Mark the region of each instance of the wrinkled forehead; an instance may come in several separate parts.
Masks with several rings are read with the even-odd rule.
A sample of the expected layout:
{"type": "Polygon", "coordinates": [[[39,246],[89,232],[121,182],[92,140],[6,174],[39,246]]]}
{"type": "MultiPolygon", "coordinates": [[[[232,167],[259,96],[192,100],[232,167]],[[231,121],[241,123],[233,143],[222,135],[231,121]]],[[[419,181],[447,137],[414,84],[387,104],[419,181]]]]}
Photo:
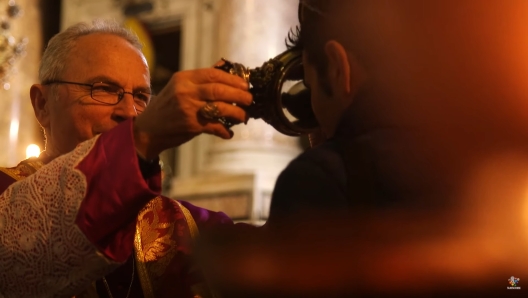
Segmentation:
{"type": "Polygon", "coordinates": [[[112,75],[117,80],[127,81],[127,79],[146,80],[150,80],[148,64],[142,52],[124,38],[112,34],[94,33],[77,38],[67,57],[67,61],[63,75],[75,79],[82,80],[88,77],[92,77],[102,75],[112,75]]]}

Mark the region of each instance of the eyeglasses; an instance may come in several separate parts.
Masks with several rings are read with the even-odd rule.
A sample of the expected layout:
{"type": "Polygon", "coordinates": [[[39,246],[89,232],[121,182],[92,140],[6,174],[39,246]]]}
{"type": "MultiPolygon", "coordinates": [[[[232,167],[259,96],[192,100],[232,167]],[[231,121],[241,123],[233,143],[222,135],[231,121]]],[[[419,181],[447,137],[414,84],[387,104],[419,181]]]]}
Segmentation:
{"type": "Polygon", "coordinates": [[[138,112],[142,112],[146,107],[152,98],[152,94],[140,91],[135,93],[127,92],[121,87],[113,84],[101,82],[97,82],[92,84],[81,83],[56,80],[58,81],[54,81],[44,82],[43,85],[58,84],[67,84],[83,86],[90,87],[91,94],[91,98],[98,102],[110,105],[116,105],[123,99],[125,94],[130,94],[133,96],[135,107],[138,112]]]}

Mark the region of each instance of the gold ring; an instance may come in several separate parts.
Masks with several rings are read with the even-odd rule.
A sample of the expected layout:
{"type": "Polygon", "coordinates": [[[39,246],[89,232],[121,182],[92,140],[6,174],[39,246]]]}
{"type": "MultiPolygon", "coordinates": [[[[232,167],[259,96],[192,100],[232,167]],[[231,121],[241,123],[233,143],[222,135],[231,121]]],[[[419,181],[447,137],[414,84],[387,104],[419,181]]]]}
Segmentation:
{"type": "Polygon", "coordinates": [[[220,117],[220,112],[217,106],[217,105],[212,102],[207,102],[206,104],[199,109],[199,114],[204,118],[210,120],[216,120],[220,117]]]}

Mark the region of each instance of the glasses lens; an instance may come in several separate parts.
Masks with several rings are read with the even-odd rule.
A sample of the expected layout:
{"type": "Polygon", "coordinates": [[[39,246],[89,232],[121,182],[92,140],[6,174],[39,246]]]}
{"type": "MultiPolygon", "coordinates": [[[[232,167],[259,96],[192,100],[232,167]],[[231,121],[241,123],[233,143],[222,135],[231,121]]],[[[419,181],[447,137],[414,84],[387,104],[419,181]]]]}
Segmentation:
{"type": "Polygon", "coordinates": [[[94,83],[92,86],[92,98],[96,100],[105,103],[112,104],[116,104],[120,101],[120,96],[125,91],[121,87],[110,84],[104,83],[94,83]]]}
{"type": "Polygon", "coordinates": [[[147,106],[151,99],[151,95],[147,93],[144,93],[141,92],[134,94],[134,98],[135,106],[138,112],[140,112],[144,110],[147,106]]]}

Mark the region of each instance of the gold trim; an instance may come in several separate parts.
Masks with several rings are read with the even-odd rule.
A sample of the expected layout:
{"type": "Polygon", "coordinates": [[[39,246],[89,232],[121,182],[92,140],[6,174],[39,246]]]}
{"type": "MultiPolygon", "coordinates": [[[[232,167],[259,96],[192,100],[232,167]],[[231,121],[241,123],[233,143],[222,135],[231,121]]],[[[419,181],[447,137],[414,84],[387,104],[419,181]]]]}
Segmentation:
{"type": "Polygon", "coordinates": [[[38,170],[44,165],[42,161],[37,160],[33,161],[32,159],[26,159],[18,164],[16,167],[10,168],[6,168],[2,167],[1,166],[0,171],[4,173],[17,181],[18,181],[28,177],[20,175],[24,168],[29,169],[28,174],[28,176],[34,173],[38,170]]]}
{"type": "MultiPolygon", "coordinates": [[[[204,276],[204,283],[197,284],[192,287],[192,291],[194,292],[195,298],[204,298],[208,297],[213,298],[218,298],[220,297],[218,293],[209,287],[208,283],[206,278],[204,276]]],[[[192,215],[188,209],[182,205],[179,201],[175,200],[175,201],[181,209],[188,224],[189,230],[191,234],[193,241],[196,241],[199,236],[199,230],[195,221],[192,215]]]]}
{"type": "Polygon", "coordinates": [[[22,162],[26,165],[32,168],[33,168],[34,172],[33,173],[35,172],[44,166],[44,163],[42,161],[38,160],[33,161],[29,161],[29,159],[25,161],[22,162]]]}
{"type": "Polygon", "coordinates": [[[199,236],[199,231],[196,223],[192,215],[188,209],[182,205],[179,201],[175,200],[175,201],[181,209],[188,224],[192,239],[196,241],[199,236]]]}
{"type": "MultiPolygon", "coordinates": [[[[159,208],[163,208],[163,206],[157,206],[164,200],[159,196],[150,201],[141,211],[138,215],[137,220],[134,241],[135,254],[138,273],[145,298],[155,298],[154,279],[156,274],[153,268],[149,262],[162,262],[164,256],[156,255],[156,258],[152,259],[151,250],[145,251],[146,247],[143,246],[147,245],[143,241],[151,241],[146,239],[142,239],[142,233],[146,227],[153,224],[156,226],[159,224],[155,218],[152,223],[148,223],[142,218],[149,212],[157,212],[159,208]]],[[[192,241],[194,243],[199,235],[199,231],[196,223],[190,211],[179,202],[175,201],[184,216],[192,241]]],[[[206,283],[202,285],[195,285],[192,290],[197,294],[197,297],[214,297],[214,295],[206,295],[206,293],[211,292],[206,283]]],[[[172,231],[167,234],[172,236],[172,231]]],[[[170,260],[173,256],[167,256],[170,260]]],[[[174,245],[170,246],[174,249],[174,245]]],[[[165,224],[161,224],[163,227],[165,224]]]]}
{"type": "MultiPolygon", "coordinates": [[[[138,218],[136,225],[136,230],[134,244],[136,255],[136,263],[139,277],[145,298],[155,298],[152,284],[146,266],[145,255],[142,248],[141,235],[141,230],[140,226],[141,222],[140,219],[143,213],[149,209],[145,208],[139,213],[138,218]]],[[[157,196],[154,200],[159,199],[157,196]]]]}

